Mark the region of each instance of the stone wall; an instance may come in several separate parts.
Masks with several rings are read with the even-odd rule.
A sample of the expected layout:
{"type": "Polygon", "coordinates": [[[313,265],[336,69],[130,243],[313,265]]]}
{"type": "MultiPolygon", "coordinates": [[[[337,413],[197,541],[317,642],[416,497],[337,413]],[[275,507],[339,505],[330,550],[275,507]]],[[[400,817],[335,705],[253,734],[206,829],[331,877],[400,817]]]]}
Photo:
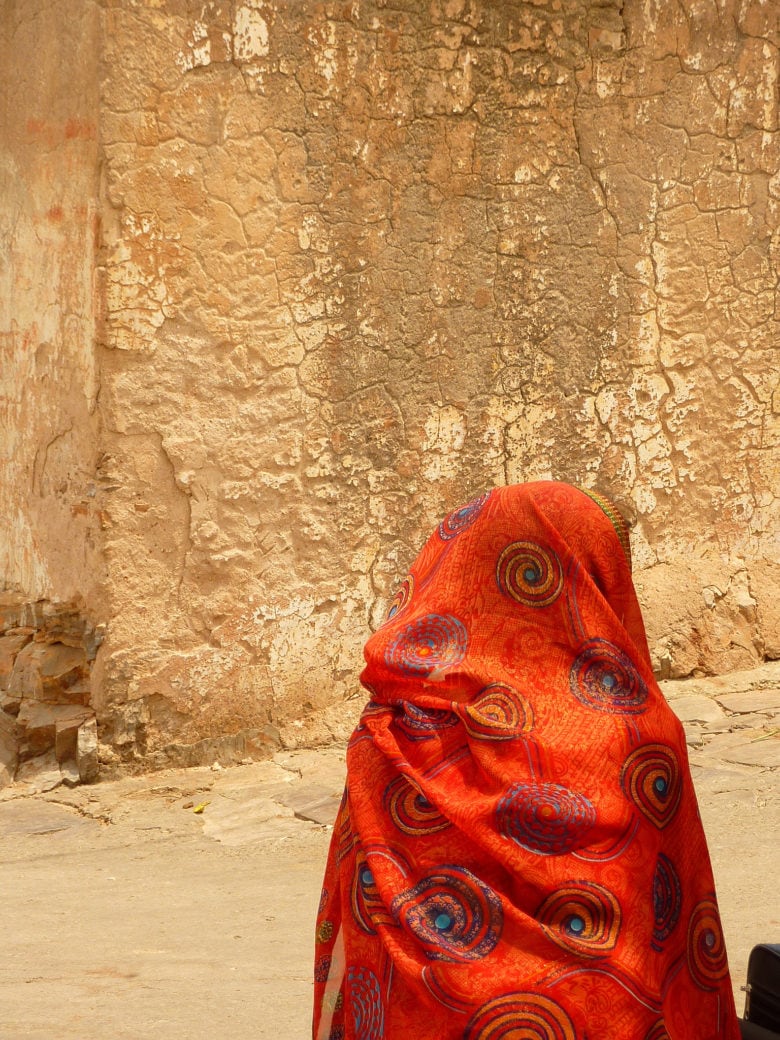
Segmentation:
{"type": "MultiPolygon", "coordinates": [[[[97,490],[80,522],[100,553],[53,591],[67,599],[77,586],[106,635],[89,679],[106,760],[155,764],[222,753],[249,754],[344,732],[360,703],[360,647],[429,529],[442,514],[491,484],[553,476],[610,493],[634,520],[636,573],[658,671],[665,676],[728,671],[780,653],[778,534],[777,220],[780,186],[777,84],[780,19],[775,5],[747,0],[689,7],[638,0],[262,2],[104,0],[101,12],[100,140],[102,233],[97,272],[100,454],[84,442],[76,456],[97,490]]],[[[17,467],[8,480],[22,511],[30,509],[25,475],[17,467]]],[[[36,598],[41,589],[26,573],[11,582],[36,598]]],[[[92,369],[77,372],[73,382],[89,388],[92,369]]]]}

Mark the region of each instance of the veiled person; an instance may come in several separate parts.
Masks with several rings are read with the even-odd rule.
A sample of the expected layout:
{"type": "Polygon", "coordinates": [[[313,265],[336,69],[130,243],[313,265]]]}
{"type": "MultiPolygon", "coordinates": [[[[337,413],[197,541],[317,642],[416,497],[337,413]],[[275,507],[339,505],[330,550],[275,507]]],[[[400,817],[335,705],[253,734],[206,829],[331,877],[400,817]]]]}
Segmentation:
{"type": "Polygon", "coordinates": [[[541,482],[494,489],[446,517],[429,539],[400,588],[383,626],[367,641],[362,682],[371,696],[349,746],[347,788],[332,840],[317,924],[314,1040],[737,1040],[739,1035],[707,849],[688,766],[684,733],[653,677],[643,624],[631,577],[627,526],[607,500],[558,482],[541,482]]]}

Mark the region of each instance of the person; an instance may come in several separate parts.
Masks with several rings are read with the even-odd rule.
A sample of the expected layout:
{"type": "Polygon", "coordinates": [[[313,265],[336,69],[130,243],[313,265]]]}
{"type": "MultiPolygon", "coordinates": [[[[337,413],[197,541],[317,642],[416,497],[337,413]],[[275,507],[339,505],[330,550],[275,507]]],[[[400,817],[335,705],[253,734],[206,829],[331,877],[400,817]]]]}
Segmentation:
{"type": "Polygon", "coordinates": [[[643,621],[631,578],[628,527],[618,511],[601,496],[556,481],[496,488],[451,513],[434,531],[395,595],[384,623],[367,641],[361,681],[371,695],[348,747],[346,790],[333,833],[316,927],[313,1040],[738,1040],[739,1031],[707,848],[688,766],[684,733],[654,679],[643,621]]]}

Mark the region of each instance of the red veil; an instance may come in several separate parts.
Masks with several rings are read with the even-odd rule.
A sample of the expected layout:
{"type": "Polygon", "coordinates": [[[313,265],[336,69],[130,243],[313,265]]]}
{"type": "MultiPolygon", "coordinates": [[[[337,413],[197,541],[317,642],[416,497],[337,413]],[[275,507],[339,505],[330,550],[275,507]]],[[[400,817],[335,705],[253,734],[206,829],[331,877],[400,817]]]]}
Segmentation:
{"type": "Polygon", "coordinates": [[[739,1036],[707,849],[688,767],[684,734],[653,678],[641,615],[631,580],[627,531],[621,516],[606,500],[560,483],[542,482],[495,489],[449,515],[431,536],[398,591],[384,625],[367,641],[362,682],[372,695],[349,745],[347,790],[334,830],[317,923],[314,1040],[734,1040],[739,1036]]]}

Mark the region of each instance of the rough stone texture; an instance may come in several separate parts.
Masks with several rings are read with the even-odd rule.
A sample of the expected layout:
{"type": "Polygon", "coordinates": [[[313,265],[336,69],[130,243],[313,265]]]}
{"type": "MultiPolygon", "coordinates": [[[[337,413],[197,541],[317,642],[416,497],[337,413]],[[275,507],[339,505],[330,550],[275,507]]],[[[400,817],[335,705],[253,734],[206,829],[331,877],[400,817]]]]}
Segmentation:
{"type": "Polygon", "coordinates": [[[13,718],[0,710],[0,789],[12,782],[16,771],[18,756],[18,747],[15,724],[13,718]]]}
{"type": "Polygon", "coordinates": [[[74,771],[83,780],[95,780],[98,772],[96,719],[91,706],[92,667],[101,638],[75,604],[23,603],[18,595],[6,594],[0,597],[0,788],[11,781],[34,774],[54,775],[58,769],[64,771],[62,779],[74,771]]]}
{"type": "Polygon", "coordinates": [[[776,5],[744,0],[686,7],[635,0],[274,2],[207,0],[82,2],[46,23],[52,81],[33,72],[34,12],[52,14],[43,0],[13,0],[3,11],[8,66],[23,71],[15,105],[4,110],[14,173],[6,282],[26,286],[17,316],[4,317],[14,392],[7,404],[13,461],[0,481],[16,508],[6,583],[33,598],[82,596],[89,616],[107,627],[91,680],[104,762],[180,763],[333,739],[354,719],[361,644],[427,532],[441,514],[491,484],[553,476],[610,492],[634,521],[637,579],[659,675],[672,677],[745,668],[780,652],[777,482],[780,396],[775,364],[780,158],[777,87],[780,22],[776,5]],[[33,239],[45,229],[52,272],[34,279],[33,239]],[[102,170],[96,289],[91,280],[98,159],[102,170]],[[69,215],[73,191],[86,213],[49,230],[52,205],[69,215]],[[37,313],[46,316],[46,331],[23,340],[37,313]]]}
{"type": "MultiPolygon", "coordinates": [[[[672,708],[683,723],[695,767],[711,771],[718,765],[719,776],[715,780],[718,790],[737,789],[738,778],[728,764],[740,766],[760,766],[763,770],[780,769],[780,661],[774,661],[753,670],[737,672],[717,677],[662,683],[661,687],[672,708]]],[[[755,794],[754,775],[744,772],[746,797],[752,799],[755,794]]]]}

